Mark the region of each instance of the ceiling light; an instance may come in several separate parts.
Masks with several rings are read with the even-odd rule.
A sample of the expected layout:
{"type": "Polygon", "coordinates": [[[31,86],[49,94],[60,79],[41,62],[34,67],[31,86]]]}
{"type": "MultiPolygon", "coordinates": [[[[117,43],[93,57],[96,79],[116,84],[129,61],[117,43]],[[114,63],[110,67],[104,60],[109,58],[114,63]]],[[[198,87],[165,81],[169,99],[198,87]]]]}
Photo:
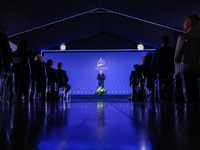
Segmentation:
{"type": "Polygon", "coordinates": [[[66,50],[66,46],[65,43],[64,43],[60,45],[60,50],[66,50]]]}
{"type": "Polygon", "coordinates": [[[144,50],[144,45],[142,44],[138,44],[137,47],[138,50],[144,50]]]}

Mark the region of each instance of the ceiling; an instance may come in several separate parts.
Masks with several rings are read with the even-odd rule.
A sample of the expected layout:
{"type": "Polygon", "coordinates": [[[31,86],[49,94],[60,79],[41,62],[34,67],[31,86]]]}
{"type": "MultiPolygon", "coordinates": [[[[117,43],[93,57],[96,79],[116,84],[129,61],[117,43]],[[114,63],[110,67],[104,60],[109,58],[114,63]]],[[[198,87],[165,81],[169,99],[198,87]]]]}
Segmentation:
{"type": "MultiPolygon", "coordinates": [[[[186,16],[193,14],[200,14],[200,1],[194,0],[189,1],[171,0],[165,0],[161,1],[155,0],[150,1],[148,0],[141,0],[137,1],[133,0],[60,0],[53,1],[23,0],[18,1],[12,0],[2,0],[0,7],[0,24],[3,24],[6,28],[6,32],[9,38],[9,40],[15,44],[21,39],[27,39],[29,42],[29,48],[34,51],[38,52],[44,49],[51,49],[63,43],[68,43],[73,42],[75,46],[77,41],[83,40],[86,44],[86,38],[90,37],[89,39],[98,35],[101,35],[102,43],[106,42],[108,38],[114,37],[119,40],[120,39],[135,43],[142,43],[147,46],[155,48],[160,47],[160,37],[167,34],[171,40],[171,46],[175,47],[177,38],[182,32],[182,27],[186,16]],[[106,33],[106,38],[104,39],[100,33],[106,33]]],[[[111,42],[108,47],[111,48],[116,48],[116,42],[111,42]]],[[[101,43],[96,41],[98,46],[101,43]]],[[[127,48],[122,46],[118,48],[127,48]]],[[[84,44],[82,44],[82,48],[84,48],[84,44]]],[[[99,40],[101,38],[95,38],[99,40]]]]}

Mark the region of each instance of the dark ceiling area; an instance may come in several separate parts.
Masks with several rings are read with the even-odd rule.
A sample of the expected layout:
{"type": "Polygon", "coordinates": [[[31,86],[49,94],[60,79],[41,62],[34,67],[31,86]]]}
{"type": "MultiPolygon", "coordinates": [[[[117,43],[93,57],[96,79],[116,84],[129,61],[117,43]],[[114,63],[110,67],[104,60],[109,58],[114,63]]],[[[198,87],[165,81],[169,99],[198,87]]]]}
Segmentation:
{"type": "Polygon", "coordinates": [[[186,16],[193,14],[200,14],[200,1],[195,0],[193,1],[179,1],[169,0],[160,1],[156,0],[152,1],[142,0],[138,1],[130,0],[68,0],[64,1],[60,0],[54,1],[43,1],[31,0],[27,1],[23,0],[18,1],[10,0],[2,0],[0,7],[0,24],[3,24],[6,28],[6,32],[11,42],[15,44],[21,39],[25,39],[29,41],[29,48],[36,52],[46,49],[52,49],[59,48],[60,43],[66,43],[68,49],[111,49],[136,48],[137,43],[142,43],[148,48],[156,48],[160,46],[160,38],[164,35],[168,35],[171,40],[171,46],[175,48],[177,37],[183,32],[182,27],[186,16]]]}

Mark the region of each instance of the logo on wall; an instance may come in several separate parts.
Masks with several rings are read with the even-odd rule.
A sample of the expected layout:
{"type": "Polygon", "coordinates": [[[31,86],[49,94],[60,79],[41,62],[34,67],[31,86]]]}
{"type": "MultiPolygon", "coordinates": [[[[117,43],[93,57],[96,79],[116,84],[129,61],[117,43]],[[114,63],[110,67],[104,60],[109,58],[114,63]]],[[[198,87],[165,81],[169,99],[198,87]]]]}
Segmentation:
{"type": "Polygon", "coordinates": [[[97,61],[97,67],[94,68],[97,70],[105,70],[109,68],[105,66],[105,60],[101,58],[97,61]]]}
{"type": "Polygon", "coordinates": [[[104,61],[101,57],[99,61],[98,59],[97,66],[97,67],[102,66],[105,64],[105,59],[104,61]]]}

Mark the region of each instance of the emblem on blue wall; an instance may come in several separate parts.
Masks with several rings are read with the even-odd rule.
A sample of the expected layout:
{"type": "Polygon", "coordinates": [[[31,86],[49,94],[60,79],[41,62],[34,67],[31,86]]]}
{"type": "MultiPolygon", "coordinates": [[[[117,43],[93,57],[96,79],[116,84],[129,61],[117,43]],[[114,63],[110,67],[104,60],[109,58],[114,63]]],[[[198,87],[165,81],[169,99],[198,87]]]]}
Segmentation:
{"type": "Polygon", "coordinates": [[[105,60],[101,58],[97,61],[97,66],[94,68],[97,70],[105,70],[109,68],[105,66],[105,60]]]}

